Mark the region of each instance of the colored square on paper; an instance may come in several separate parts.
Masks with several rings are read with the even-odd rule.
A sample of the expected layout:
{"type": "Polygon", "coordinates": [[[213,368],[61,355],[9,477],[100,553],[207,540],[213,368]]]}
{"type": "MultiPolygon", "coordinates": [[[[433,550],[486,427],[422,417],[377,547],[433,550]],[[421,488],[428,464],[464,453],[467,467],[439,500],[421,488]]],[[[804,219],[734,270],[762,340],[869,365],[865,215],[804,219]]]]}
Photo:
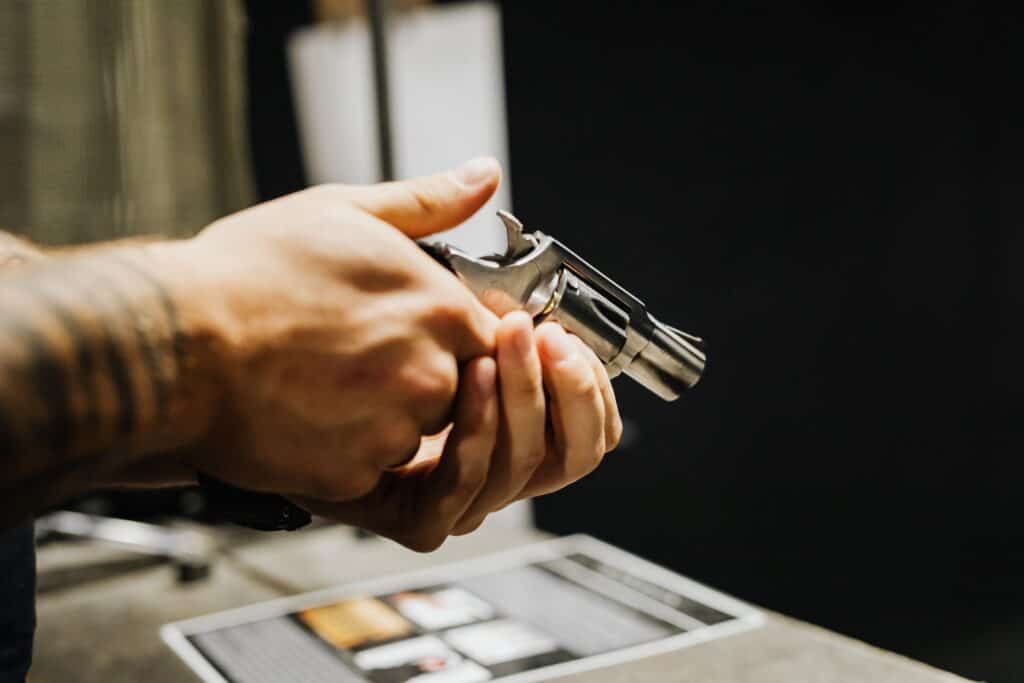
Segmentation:
{"type": "Polygon", "coordinates": [[[408,635],[414,631],[412,624],[383,602],[375,598],[356,598],[325,606],[304,610],[298,613],[298,618],[307,625],[324,640],[339,648],[352,648],[367,643],[391,639],[408,635]]]}
{"type": "Polygon", "coordinates": [[[491,676],[489,670],[463,658],[436,636],[423,636],[391,643],[360,651],[354,657],[354,665],[367,674],[372,683],[404,683],[411,680],[420,683],[456,683],[489,680],[491,676]]]}
{"type": "Polygon", "coordinates": [[[404,616],[426,630],[438,630],[470,623],[492,619],[496,616],[494,608],[486,602],[465,590],[457,588],[449,588],[433,591],[407,591],[390,596],[386,599],[404,616]]]}
{"type": "Polygon", "coordinates": [[[522,622],[507,619],[457,628],[447,632],[443,636],[446,642],[460,652],[485,665],[492,665],[522,659],[557,650],[560,646],[554,639],[522,622]]]}

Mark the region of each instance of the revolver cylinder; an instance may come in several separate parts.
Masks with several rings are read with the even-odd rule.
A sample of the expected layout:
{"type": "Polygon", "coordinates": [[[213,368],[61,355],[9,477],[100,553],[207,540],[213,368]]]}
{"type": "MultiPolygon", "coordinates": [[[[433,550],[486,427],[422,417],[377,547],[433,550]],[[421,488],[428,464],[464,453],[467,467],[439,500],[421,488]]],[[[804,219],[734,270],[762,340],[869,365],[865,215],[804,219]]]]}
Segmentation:
{"type": "Polygon", "coordinates": [[[632,334],[629,311],[590,286],[573,273],[568,273],[565,279],[565,288],[557,305],[546,317],[556,321],[581,338],[605,364],[612,378],[621,371],[665,400],[674,400],[700,380],[705,364],[705,356],[700,347],[700,341],[662,323],[648,314],[643,329],[638,329],[632,334]],[[635,353],[629,353],[629,344],[635,344],[635,353]]]}

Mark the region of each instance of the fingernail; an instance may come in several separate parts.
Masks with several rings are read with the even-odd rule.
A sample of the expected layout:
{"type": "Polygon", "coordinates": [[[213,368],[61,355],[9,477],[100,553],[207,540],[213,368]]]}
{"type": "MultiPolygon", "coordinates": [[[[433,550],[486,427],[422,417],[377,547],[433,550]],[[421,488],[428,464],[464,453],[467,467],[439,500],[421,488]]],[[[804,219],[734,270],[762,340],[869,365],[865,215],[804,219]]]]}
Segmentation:
{"type": "Polygon", "coordinates": [[[544,334],[544,350],[549,359],[557,363],[565,362],[573,359],[577,354],[577,348],[568,335],[560,326],[552,325],[544,334]]]}
{"type": "Polygon", "coordinates": [[[464,163],[452,172],[453,179],[458,183],[466,187],[474,187],[489,181],[500,173],[500,167],[497,161],[491,157],[478,157],[464,163]]]}

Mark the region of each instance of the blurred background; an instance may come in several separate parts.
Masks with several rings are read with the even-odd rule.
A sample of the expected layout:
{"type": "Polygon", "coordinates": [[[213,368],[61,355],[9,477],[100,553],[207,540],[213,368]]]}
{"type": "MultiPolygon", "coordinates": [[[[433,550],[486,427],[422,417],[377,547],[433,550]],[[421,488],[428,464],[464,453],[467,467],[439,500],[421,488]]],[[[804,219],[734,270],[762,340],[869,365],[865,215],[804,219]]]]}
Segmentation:
{"type": "MultiPolygon", "coordinates": [[[[475,154],[494,154],[507,163],[508,181],[492,208],[511,206],[527,225],[553,233],[645,300],[653,314],[709,340],[709,370],[697,390],[667,405],[627,381],[616,384],[628,428],[621,448],[589,479],[533,504],[535,524],[554,533],[587,532],[747,600],[976,679],[1014,681],[1024,669],[1024,538],[1021,396],[1024,331],[1024,247],[1020,86],[1019,16],[985,11],[973,2],[887,3],[875,9],[860,3],[393,2],[388,48],[392,174],[401,177],[442,168],[475,154]]],[[[52,242],[82,241],[138,232],[190,233],[227,212],[322,181],[371,182],[385,175],[369,27],[358,2],[144,2],[90,1],[0,4],[0,182],[0,224],[52,242]]],[[[169,494],[93,497],[80,504],[120,516],[205,515],[201,499],[169,494]]],[[[490,209],[452,238],[481,251],[501,236],[490,209]]]]}

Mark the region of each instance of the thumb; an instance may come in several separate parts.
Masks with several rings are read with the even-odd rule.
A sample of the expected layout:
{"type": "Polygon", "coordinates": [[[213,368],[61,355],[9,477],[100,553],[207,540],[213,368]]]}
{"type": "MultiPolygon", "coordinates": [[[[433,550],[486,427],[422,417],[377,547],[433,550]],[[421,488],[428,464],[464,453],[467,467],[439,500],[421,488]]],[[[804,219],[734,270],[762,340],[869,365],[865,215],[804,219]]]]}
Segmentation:
{"type": "Polygon", "coordinates": [[[457,226],[475,213],[493,194],[500,182],[501,170],[499,163],[492,157],[480,157],[466,162],[454,170],[409,180],[346,188],[348,198],[357,206],[378,218],[394,226],[412,238],[417,238],[457,226]]]}

